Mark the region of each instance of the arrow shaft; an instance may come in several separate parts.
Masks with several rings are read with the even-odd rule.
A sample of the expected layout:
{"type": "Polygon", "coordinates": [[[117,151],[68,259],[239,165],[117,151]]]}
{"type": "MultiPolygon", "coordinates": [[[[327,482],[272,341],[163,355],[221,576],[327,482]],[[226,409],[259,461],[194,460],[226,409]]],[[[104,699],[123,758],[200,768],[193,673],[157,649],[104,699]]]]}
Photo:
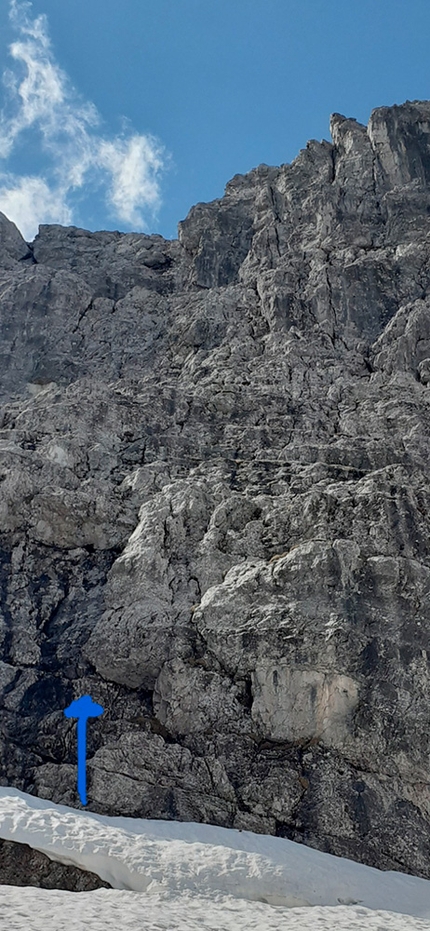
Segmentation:
{"type": "Polygon", "coordinates": [[[102,714],[104,710],[102,706],[92,701],[90,695],[85,695],[73,701],[64,711],[66,718],[77,718],[77,750],[78,778],[77,783],[78,791],[82,805],[87,805],[86,784],[86,728],[88,717],[97,717],[102,714]]]}
{"type": "Polygon", "coordinates": [[[77,724],[77,750],[78,772],[78,792],[83,805],[87,805],[86,786],[86,733],[87,717],[79,717],[77,724]]]}

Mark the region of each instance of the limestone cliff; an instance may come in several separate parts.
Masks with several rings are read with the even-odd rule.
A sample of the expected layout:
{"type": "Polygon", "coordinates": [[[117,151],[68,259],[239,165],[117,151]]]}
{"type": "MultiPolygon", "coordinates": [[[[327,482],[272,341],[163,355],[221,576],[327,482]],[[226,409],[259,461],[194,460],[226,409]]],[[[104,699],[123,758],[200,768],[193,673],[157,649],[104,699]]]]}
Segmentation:
{"type": "Polygon", "coordinates": [[[329,852],[430,877],[429,689],[430,685],[430,465],[430,101],[374,110],[367,128],[336,113],[331,120],[332,143],[311,141],[290,166],[261,167],[228,183],[223,199],[194,207],[171,243],[155,236],[44,226],[30,246],[4,216],[0,226],[1,293],[0,528],[0,739],[1,781],[55,801],[77,806],[75,726],[62,713],[73,698],[88,692],[106,711],[88,726],[88,807],[102,813],[201,821],[286,836],[329,852]]]}

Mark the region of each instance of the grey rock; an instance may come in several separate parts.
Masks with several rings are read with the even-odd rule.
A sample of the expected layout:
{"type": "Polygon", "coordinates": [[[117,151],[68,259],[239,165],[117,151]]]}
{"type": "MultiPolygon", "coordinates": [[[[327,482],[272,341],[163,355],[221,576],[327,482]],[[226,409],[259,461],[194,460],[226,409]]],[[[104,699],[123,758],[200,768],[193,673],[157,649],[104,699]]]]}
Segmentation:
{"type": "Polygon", "coordinates": [[[10,269],[27,260],[33,261],[32,250],[24,240],[21,234],[14,223],[9,220],[4,214],[0,212],[0,268],[10,269]]]}
{"type": "Polygon", "coordinates": [[[100,813],[200,821],[279,835],[383,868],[409,871],[429,878],[429,823],[430,491],[430,103],[416,101],[373,111],[367,127],[335,113],[331,119],[332,143],[311,141],[290,165],[262,166],[229,182],[224,198],[192,208],[172,243],[155,236],[43,226],[29,247],[9,221],[1,220],[0,424],[0,756],[4,783],[76,807],[76,733],[62,711],[72,699],[88,692],[106,711],[88,726],[89,808],[100,813]]]}
{"type": "Polygon", "coordinates": [[[90,891],[100,888],[111,888],[111,886],[95,874],[77,867],[56,862],[41,852],[25,844],[0,839],[0,881],[2,885],[25,886],[31,886],[47,889],[61,889],[74,892],[90,891]]]}

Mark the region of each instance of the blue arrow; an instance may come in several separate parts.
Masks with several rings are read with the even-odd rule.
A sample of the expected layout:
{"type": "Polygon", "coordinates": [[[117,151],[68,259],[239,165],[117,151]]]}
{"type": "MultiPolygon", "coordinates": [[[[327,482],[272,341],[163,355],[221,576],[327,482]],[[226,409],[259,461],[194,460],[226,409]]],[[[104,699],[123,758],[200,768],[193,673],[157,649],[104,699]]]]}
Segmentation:
{"type": "Polygon", "coordinates": [[[77,779],[78,791],[82,805],[87,805],[86,786],[86,727],[88,718],[98,716],[102,714],[104,710],[100,705],[92,701],[90,695],[86,695],[74,701],[64,711],[65,716],[69,718],[77,718],[77,745],[78,779],[77,779]]]}

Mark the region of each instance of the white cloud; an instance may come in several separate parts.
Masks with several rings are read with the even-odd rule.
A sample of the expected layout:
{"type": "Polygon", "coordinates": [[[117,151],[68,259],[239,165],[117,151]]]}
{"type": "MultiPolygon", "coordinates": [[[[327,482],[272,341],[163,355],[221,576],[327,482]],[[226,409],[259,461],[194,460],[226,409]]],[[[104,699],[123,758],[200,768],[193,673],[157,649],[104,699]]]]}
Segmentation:
{"type": "Polygon", "coordinates": [[[0,186],[0,210],[14,222],[20,230],[25,239],[29,241],[33,238],[34,232],[40,223],[59,223],[63,225],[72,225],[72,211],[65,201],[63,191],[50,189],[45,180],[39,177],[23,176],[18,178],[10,177],[9,182],[0,186]]]}
{"type": "Polygon", "coordinates": [[[99,131],[100,118],[93,103],[83,102],[54,58],[49,38],[47,19],[42,15],[32,19],[32,3],[10,0],[10,19],[18,34],[18,40],[11,44],[9,51],[16,67],[3,75],[7,96],[6,107],[0,115],[0,159],[10,159],[23,134],[31,132],[31,147],[38,146],[46,161],[43,175],[26,177],[0,171],[0,209],[16,222],[28,239],[34,235],[40,222],[73,223],[71,195],[85,186],[104,186],[106,201],[112,215],[126,225],[141,228],[145,226],[145,212],[154,212],[160,204],[159,176],[164,166],[164,151],[152,136],[131,133],[106,139],[99,131]]]}
{"type": "Polygon", "coordinates": [[[135,135],[127,140],[101,141],[99,149],[100,162],[112,176],[112,182],[109,192],[109,199],[119,219],[128,224],[142,225],[143,221],[139,205],[143,203],[156,208],[159,198],[159,188],[156,176],[163,166],[162,151],[151,137],[135,135]]]}

